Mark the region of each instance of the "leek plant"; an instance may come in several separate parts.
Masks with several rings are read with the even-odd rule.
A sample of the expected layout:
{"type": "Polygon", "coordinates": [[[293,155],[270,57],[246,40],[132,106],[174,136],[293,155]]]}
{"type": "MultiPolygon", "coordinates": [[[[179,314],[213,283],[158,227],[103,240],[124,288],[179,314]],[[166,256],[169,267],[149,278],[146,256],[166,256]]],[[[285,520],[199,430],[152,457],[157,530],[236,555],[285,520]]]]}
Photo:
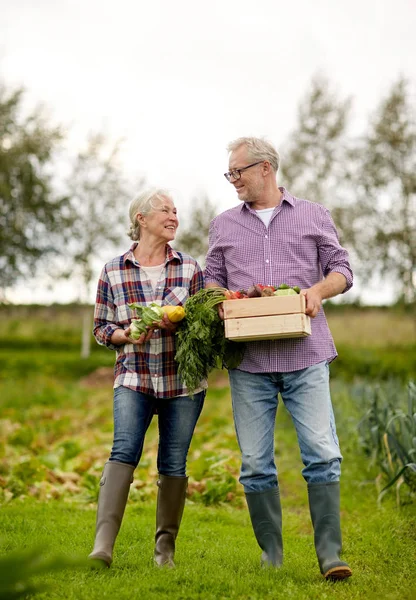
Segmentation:
{"type": "Polygon", "coordinates": [[[407,388],[407,412],[397,401],[401,394],[394,393],[395,400],[385,395],[380,387],[374,388],[370,407],[359,424],[358,428],[362,443],[367,454],[371,455],[373,462],[378,465],[381,470],[381,475],[379,479],[384,481],[384,485],[379,493],[379,502],[391,487],[396,483],[397,500],[400,504],[400,488],[403,484],[407,485],[412,495],[416,493],[416,386],[415,382],[409,382],[407,388]]]}

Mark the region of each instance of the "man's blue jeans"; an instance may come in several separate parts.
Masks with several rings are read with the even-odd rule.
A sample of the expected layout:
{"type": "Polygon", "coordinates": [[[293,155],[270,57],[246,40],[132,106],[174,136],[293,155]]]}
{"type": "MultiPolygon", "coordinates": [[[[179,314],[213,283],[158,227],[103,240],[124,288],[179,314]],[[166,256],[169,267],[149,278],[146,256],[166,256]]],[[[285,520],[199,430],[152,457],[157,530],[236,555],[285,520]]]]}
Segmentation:
{"type": "Polygon", "coordinates": [[[186,460],[195,427],[203,407],[206,390],[196,393],[193,398],[186,396],[182,396],[166,399],[157,399],[152,396],[135,391],[126,387],[121,386],[114,389],[114,442],[109,460],[125,463],[137,466],[141,457],[146,433],[156,409],[158,414],[159,441],[157,461],[158,472],[163,475],[181,477],[186,476],[186,460]]]}
{"type": "Polygon", "coordinates": [[[240,480],[246,492],[262,492],[277,486],[277,472],[274,456],[274,432],[279,393],[295,425],[304,468],[302,474],[307,483],[325,483],[339,481],[342,457],[336,431],[329,386],[329,367],[327,361],[320,363],[304,369],[287,373],[251,373],[235,369],[229,371],[235,427],[242,456],[240,480]]]}

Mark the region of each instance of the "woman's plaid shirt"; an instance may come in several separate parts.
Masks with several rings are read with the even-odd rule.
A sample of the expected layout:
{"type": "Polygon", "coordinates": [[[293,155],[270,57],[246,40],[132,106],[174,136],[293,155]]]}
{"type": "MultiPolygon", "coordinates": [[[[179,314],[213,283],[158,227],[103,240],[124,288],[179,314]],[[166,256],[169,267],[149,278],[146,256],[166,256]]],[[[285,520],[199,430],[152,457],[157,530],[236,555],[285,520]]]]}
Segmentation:
{"type": "Polygon", "coordinates": [[[167,244],[165,266],[155,291],[133,253],[138,243],[134,243],[128,252],[112,260],[105,265],[99,278],[94,315],[94,335],[98,343],[116,351],[116,358],[114,387],[123,386],[160,398],[170,398],[186,394],[186,390],[177,374],[177,364],[174,359],[175,353],[175,335],[164,330],[155,330],[152,339],[143,345],[128,344],[115,347],[110,341],[113,332],[119,328],[126,329],[135,315],[127,304],[135,302],[147,305],[153,302],[163,305],[183,305],[188,297],[203,288],[204,283],[202,270],[197,261],[188,255],[174,250],[167,244]]]}

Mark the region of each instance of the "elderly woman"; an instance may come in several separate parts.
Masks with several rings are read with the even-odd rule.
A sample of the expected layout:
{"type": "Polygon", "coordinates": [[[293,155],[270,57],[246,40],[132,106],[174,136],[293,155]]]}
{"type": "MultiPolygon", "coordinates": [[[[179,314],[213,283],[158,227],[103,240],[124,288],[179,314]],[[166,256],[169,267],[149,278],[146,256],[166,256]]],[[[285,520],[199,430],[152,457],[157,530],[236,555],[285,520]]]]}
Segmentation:
{"type": "Polygon", "coordinates": [[[127,305],[131,303],[169,305],[183,305],[188,297],[203,288],[203,273],[196,260],[186,254],[174,250],[169,244],[174,240],[178,225],[177,211],[170,195],[162,190],[150,190],[139,195],[130,205],[129,214],[131,222],[130,236],[134,243],[124,255],[115,258],[104,266],[99,280],[95,307],[94,334],[98,343],[116,351],[114,387],[114,440],[109,460],[105,465],[100,483],[94,548],[89,558],[103,561],[109,567],[111,563],[113,547],[120,527],[135,469],[141,458],[145,435],[154,414],[158,415],[159,439],[157,466],[159,474],[154,558],[157,565],[174,566],[175,539],[178,533],[184,508],[187,485],[186,460],[193,433],[204,403],[206,383],[191,397],[179,378],[175,361],[175,325],[171,323],[165,314],[161,325],[144,333],[137,339],[132,339],[130,324],[134,314],[127,305]]]}

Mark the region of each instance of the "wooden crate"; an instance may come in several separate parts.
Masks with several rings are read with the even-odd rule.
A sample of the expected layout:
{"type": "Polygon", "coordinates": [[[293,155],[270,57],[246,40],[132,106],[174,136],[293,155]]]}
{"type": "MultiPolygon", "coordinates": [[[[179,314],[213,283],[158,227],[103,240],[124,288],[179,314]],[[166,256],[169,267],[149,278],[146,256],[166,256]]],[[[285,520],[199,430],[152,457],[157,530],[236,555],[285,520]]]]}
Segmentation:
{"type": "Polygon", "coordinates": [[[297,295],[295,296],[277,296],[236,300],[228,300],[223,302],[224,314],[225,338],[235,341],[246,341],[303,337],[311,335],[311,326],[310,319],[305,313],[305,296],[297,295]]]}

